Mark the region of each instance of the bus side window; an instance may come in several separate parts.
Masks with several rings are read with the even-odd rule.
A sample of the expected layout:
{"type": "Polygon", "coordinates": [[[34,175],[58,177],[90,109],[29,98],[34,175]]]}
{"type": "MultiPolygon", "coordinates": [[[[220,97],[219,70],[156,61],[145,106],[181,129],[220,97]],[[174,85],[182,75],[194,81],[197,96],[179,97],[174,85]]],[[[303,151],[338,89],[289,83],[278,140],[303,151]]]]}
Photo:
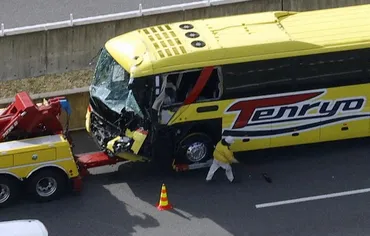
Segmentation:
{"type": "Polygon", "coordinates": [[[348,52],[343,52],[327,54],[308,56],[297,60],[296,80],[298,84],[306,89],[312,89],[336,87],[367,83],[369,82],[369,80],[363,60],[357,52],[350,51],[348,52]]]}
{"type": "MultiPolygon", "coordinates": [[[[166,96],[166,100],[165,105],[171,105],[182,104],[185,100],[188,95],[194,87],[201,73],[201,69],[196,69],[194,70],[185,71],[178,73],[172,73],[167,75],[166,96]]],[[[219,68],[215,68],[198,98],[197,101],[201,101],[218,99],[222,93],[222,75],[219,68]]]]}
{"type": "Polygon", "coordinates": [[[186,71],[181,73],[182,75],[182,79],[180,84],[179,82],[178,101],[178,102],[183,103],[187,96],[194,86],[195,85],[198,78],[200,76],[201,70],[194,70],[192,71],[186,71]]]}
{"type": "Polygon", "coordinates": [[[200,94],[197,100],[197,101],[212,100],[218,99],[221,97],[223,89],[222,82],[222,77],[221,68],[215,68],[212,73],[207,83],[200,94]]]}
{"type": "Polygon", "coordinates": [[[186,97],[188,93],[192,89],[196,82],[196,81],[199,76],[201,71],[199,69],[195,70],[182,72],[178,72],[170,73],[162,76],[167,79],[167,82],[165,92],[165,97],[164,104],[162,104],[166,107],[169,106],[178,106],[182,104],[186,97]]]}
{"type": "Polygon", "coordinates": [[[280,59],[276,60],[258,61],[233,64],[228,64],[223,66],[223,73],[225,89],[223,97],[225,99],[247,97],[258,96],[270,94],[274,94],[292,92],[297,89],[294,83],[293,72],[294,68],[292,59],[280,59]]]}

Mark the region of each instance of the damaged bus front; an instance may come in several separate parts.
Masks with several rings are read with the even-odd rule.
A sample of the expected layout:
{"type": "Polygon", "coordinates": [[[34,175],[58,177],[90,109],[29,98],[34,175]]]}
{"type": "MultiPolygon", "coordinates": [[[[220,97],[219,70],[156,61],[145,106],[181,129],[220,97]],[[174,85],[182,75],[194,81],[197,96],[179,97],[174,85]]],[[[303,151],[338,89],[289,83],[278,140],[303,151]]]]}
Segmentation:
{"type": "MultiPolygon", "coordinates": [[[[118,157],[132,161],[147,161],[152,159],[155,155],[154,144],[158,147],[163,145],[166,139],[162,136],[158,136],[158,132],[161,132],[161,127],[165,127],[159,120],[160,109],[165,99],[164,85],[166,80],[160,81],[158,76],[152,75],[150,55],[147,51],[146,44],[140,40],[136,40],[138,38],[137,32],[133,32],[123,36],[114,38],[109,41],[101,51],[98,59],[90,89],[90,99],[86,117],[86,129],[93,138],[101,150],[106,151],[110,157],[118,157]],[[136,39],[132,40],[131,37],[136,39]]],[[[167,166],[171,166],[172,160],[168,151],[165,152],[169,155],[166,161],[167,166]]],[[[164,153],[155,154],[160,157],[161,161],[165,160],[164,153]]]]}
{"type": "Polygon", "coordinates": [[[98,62],[96,66],[92,83],[90,87],[90,104],[86,116],[86,128],[100,148],[112,156],[117,156],[125,159],[134,161],[143,160],[147,153],[142,149],[147,140],[151,122],[150,107],[152,94],[152,90],[150,85],[151,81],[147,78],[134,79],[135,63],[131,68],[130,72],[124,69],[112,56],[105,47],[100,54],[98,62]]]}

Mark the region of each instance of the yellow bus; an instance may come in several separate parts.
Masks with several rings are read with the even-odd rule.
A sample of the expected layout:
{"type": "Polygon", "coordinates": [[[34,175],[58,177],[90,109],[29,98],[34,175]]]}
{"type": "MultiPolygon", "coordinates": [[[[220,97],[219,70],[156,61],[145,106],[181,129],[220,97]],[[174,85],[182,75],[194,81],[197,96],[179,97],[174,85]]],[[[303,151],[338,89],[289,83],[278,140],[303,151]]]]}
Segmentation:
{"type": "Polygon", "coordinates": [[[237,140],[231,148],[238,152],[370,136],[370,130],[370,38],[370,4],[349,7],[303,12],[276,11],[180,22],[149,27],[126,33],[109,40],[102,49],[90,89],[90,103],[87,114],[86,127],[101,148],[111,153],[130,152],[164,162],[175,160],[176,164],[193,165],[206,162],[211,159],[214,144],[224,136],[233,136],[237,140]],[[133,135],[134,131],[141,133],[139,145],[133,135]],[[136,143],[135,150],[130,147],[136,143]]]}

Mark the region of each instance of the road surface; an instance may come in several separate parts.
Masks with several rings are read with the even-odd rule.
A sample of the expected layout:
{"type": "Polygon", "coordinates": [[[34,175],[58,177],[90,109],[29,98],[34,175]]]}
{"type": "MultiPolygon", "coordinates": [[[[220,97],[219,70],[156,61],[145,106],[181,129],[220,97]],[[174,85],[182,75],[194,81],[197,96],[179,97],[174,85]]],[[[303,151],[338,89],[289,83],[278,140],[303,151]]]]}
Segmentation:
{"type": "MultiPolygon", "coordinates": [[[[171,177],[152,172],[142,164],[118,168],[117,172],[108,173],[113,167],[98,169],[94,175],[85,180],[85,187],[80,195],[69,195],[60,200],[44,204],[39,204],[24,200],[18,205],[0,211],[0,220],[35,218],[44,222],[53,236],[75,236],[79,235],[98,236],[145,235],[158,236],[169,235],[214,236],[241,235],[249,236],[331,235],[340,236],[370,235],[370,228],[368,223],[370,216],[370,192],[333,198],[328,194],[360,189],[370,188],[370,153],[369,138],[337,144],[332,144],[291,149],[272,153],[263,153],[269,157],[256,156],[252,158],[245,158],[241,171],[243,179],[242,183],[234,185],[228,184],[222,171],[216,174],[217,183],[209,185],[204,183],[205,170],[185,173],[171,177]],[[162,212],[156,210],[155,205],[159,199],[159,194],[162,182],[166,184],[170,203],[174,204],[175,210],[162,212]],[[272,203],[290,199],[301,199],[277,206],[261,205],[266,207],[258,208],[259,204],[272,203]],[[274,179],[271,184],[264,181],[259,173],[266,172],[274,179]],[[327,199],[317,200],[310,198],[305,202],[300,202],[302,197],[312,197],[318,195],[327,199]]],[[[79,152],[91,151],[92,143],[84,133],[75,133],[74,138],[79,152]]]]}
{"type": "Polygon", "coordinates": [[[192,2],[198,1],[196,0],[162,0],[158,1],[148,0],[93,0],[50,0],[46,1],[40,0],[0,0],[0,23],[4,23],[5,28],[10,28],[61,21],[70,19],[69,18],[70,13],[72,13],[74,18],[81,18],[129,11],[136,10],[141,2],[143,9],[192,2]]]}

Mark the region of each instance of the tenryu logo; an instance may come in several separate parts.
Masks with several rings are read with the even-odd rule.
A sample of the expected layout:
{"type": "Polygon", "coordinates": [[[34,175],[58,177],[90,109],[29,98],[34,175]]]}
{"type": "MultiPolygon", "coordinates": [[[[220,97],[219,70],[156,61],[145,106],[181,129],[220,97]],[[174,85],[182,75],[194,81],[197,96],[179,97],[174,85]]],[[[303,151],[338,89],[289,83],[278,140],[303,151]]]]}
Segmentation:
{"type": "Polygon", "coordinates": [[[361,119],[370,117],[370,113],[361,112],[366,103],[366,97],[351,97],[332,100],[319,100],[319,98],[326,94],[326,90],[315,90],[302,92],[269,96],[238,100],[232,104],[226,109],[225,113],[235,113],[236,117],[230,128],[224,129],[223,136],[230,135],[236,137],[256,137],[277,136],[289,133],[313,129],[331,124],[350,120],[361,119]]]}

